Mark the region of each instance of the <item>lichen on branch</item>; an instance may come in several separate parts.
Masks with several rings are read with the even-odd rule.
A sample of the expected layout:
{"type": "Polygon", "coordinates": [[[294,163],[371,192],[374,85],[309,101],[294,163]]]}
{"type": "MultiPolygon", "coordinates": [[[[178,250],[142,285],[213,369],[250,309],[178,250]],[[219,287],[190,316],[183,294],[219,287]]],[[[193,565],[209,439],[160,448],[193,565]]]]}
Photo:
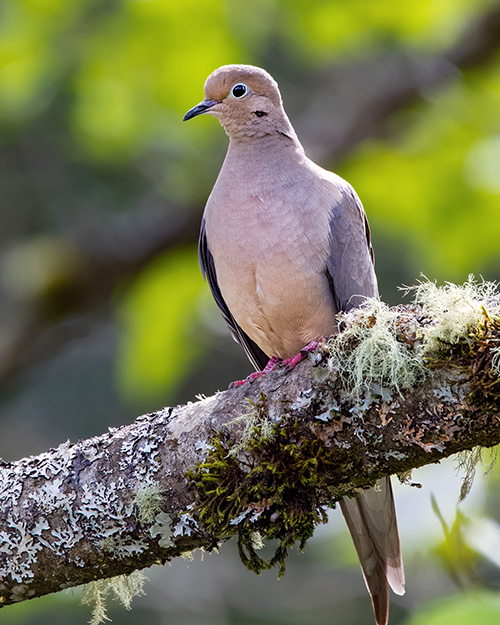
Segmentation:
{"type": "MultiPolygon", "coordinates": [[[[379,300],[369,300],[360,308],[340,317],[340,334],[331,338],[325,349],[326,367],[318,367],[313,376],[336,389],[335,399],[323,409],[309,410],[300,417],[283,406],[283,414],[272,424],[266,417],[266,395],[244,418],[243,430],[220,431],[213,437],[208,457],[188,471],[187,477],[197,494],[195,508],[196,518],[211,532],[223,538],[237,535],[241,562],[257,573],[278,563],[282,576],[288,549],[296,542],[302,549],[317,525],[327,519],[326,511],[344,494],[333,476],[340,459],[335,439],[323,438],[326,429],[355,428],[359,437],[366,438],[369,430],[364,420],[374,421],[375,429],[370,435],[377,438],[376,429],[383,430],[397,407],[405,403],[405,394],[415,393],[415,387],[443,372],[447,375],[433,393],[442,400],[433,410],[426,407],[431,416],[438,418],[446,396],[457,399],[462,410],[472,417],[474,412],[495,415],[500,408],[500,377],[495,362],[500,342],[500,303],[495,284],[487,282],[477,283],[471,276],[463,286],[448,284],[440,288],[426,280],[413,287],[415,301],[411,306],[390,308],[379,300]],[[260,558],[255,549],[255,535],[279,543],[269,559],[260,558]]],[[[410,417],[403,428],[404,444],[417,444],[427,452],[442,449],[446,440],[453,437],[454,423],[450,423],[439,439],[426,440],[435,425],[423,422],[418,429],[410,417]]],[[[461,463],[469,468],[462,489],[462,498],[470,487],[480,452],[476,450],[470,457],[462,456],[461,463]]],[[[389,451],[395,455],[405,455],[398,451],[389,451]]]]}
{"type": "Polygon", "coordinates": [[[415,302],[391,309],[375,300],[342,316],[340,324],[343,331],[291,371],[278,370],[247,384],[196,402],[139,417],[136,422],[85,441],[64,444],[39,456],[0,465],[0,537],[4,546],[0,552],[0,606],[88,582],[124,575],[200,548],[210,551],[233,533],[237,532],[243,561],[257,571],[277,563],[282,569],[287,550],[294,542],[303,545],[337,499],[373,485],[382,475],[399,474],[479,445],[490,447],[500,442],[500,383],[499,379],[500,297],[491,283],[476,283],[471,279],[462,287],[424,283],[415,291],[415,302]],[[256,555],[263,538],[278,542],[275,554],[266,560],[256,555]]]}

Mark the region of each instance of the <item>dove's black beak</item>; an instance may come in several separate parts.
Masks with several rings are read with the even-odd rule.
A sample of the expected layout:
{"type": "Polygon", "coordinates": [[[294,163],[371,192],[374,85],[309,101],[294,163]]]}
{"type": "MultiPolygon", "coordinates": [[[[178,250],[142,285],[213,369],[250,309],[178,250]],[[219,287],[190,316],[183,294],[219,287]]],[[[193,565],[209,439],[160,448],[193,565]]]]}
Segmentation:
{"type": "Polygon", "coordinates": [[[184,116],[183,121],[186,121],[206,112],[215,105],[219,103],[218,101],[205,100],[200,103],[188,111],[184,116]]]}

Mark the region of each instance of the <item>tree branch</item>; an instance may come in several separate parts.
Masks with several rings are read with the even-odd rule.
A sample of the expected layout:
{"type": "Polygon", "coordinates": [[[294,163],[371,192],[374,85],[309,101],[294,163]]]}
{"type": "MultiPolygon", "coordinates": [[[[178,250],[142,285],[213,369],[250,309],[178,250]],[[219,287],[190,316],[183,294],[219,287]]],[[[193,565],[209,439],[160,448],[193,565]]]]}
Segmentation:
{"type": "Polygon", "coordinates": [[[123,574],[165,561],[196,548],[212,549],[223,539],[259,518],[260,530],[286,522],[289,507],[296,509],[294,479],[303,484],[305,462],[310,479],[300,501],[314,500],[320,508],[373,483],[382,475],[406,472],[478,445],[488,447],[500,443],[500,378],[495,365],[500,335],[499,297],[475,290],[462,308],[457,302],[452,310],[445,299],[432,309],[433,297],[427,297],[427,303],[391,309],[375,301],[362,310],[351,311],[341,319],[343,332],[290,372],[279,369],[255,381],[199,401],[139,417],[134,423],[73,445],[68,442],[44,454],[0,465],[0,575],[0,604],[6,605],[90,581],[123,574]],[[287,467],[288,500],[280,499],[265,475],[268,491],[256,500],[255,481],[242,510],[232,501],[233,516],[224,513],[228,489],[238,490],[238,501],[245,501],[246,480],[252,465],[279,475],[278,466],[287,467]],[[222,467],[240,470],[237,484],[217,482],[210,493],[202,480],[219,480],[222,467]],[[450,318],[458,312],[464,317],[451,333],[450,318]],[[459,312],[475,306],[475,321],[459,312]],[[217,524],[210,517],[209,508],[217,507],[217,524]],[[213,530],[226,514],[226,523],[218,533],[213,530]],[[217,446],[227,446],[216,463],[217,446]],[[384,372],[381,363],[393,367],[384,372]],[[185,479],[190,469],[193,480],[185,479]]]}

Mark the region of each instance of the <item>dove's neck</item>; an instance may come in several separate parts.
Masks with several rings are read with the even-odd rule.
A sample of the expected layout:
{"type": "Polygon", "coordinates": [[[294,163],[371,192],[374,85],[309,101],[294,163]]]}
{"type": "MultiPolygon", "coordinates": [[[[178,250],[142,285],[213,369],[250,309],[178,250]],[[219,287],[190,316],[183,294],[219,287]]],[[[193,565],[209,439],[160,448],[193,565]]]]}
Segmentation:
{"type": "Polygon", "coordinates": [[[296,163],[306,158],[304,150],[293,129],[290,125],[285,132],[278,131],[257,137],[230,138],[226,161],[231,162],[246,162],[246,165],[259,163],[264,167],[276,168],[280,162],[281,165],[292,162],[296,163]]]}

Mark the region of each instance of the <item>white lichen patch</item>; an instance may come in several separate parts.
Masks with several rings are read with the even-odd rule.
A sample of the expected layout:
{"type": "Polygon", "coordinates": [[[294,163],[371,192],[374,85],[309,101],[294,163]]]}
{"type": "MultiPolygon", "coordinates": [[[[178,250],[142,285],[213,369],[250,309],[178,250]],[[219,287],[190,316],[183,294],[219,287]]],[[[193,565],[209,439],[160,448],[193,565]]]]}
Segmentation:
{"type": "Polygon", "coordinates": [[[66,524],[51,530],[51,548],[54,553],[61,555],[70,547],[75,546],[83,537],[83,533],[76,523],[68,523],[66,524]]]}
{"type": "Polygon", "coordinates": [[[40,551],[47,548],[59,554],[70,548],[83,537],[79,529],[74,530],[77,526],[72,515],[72,505],[76,497],[73,491],[64,487],[62,477],[56,477],[71,464],[73,457],[66,442],[58,448],[62,455],[51,459],[44,453],[41,457],[24,459],[11,468],[6,468],[0,472],[0,505],[2,510],[13,510],[6,519],[0,535],[0,577],[20,582],[34,577],[32,567],[36,562],[40,551]],[[47,480],[52,476],[52,482],[48,481],[27,494],[22,506],[18,506],[26,476],[36,476],[40,479],[47,480]],[[45,515],[52,515],[54,511],[60,511],[60,517],[56,526],[52,527],[45,515]]]}
{"type": "Polygon", "coordinates": [[[296,400],[291,404],[290,409],[293,411],[298,411],[306,409],[311,405],[312,399],[311,397],[312,389],[308,389],[301,391],[296,400]]]}
{"type": "Polygon", "coordinates": [[[11,519],[6,532],[0,532],[0,539],[2,546],[2,553],[9,556],[6,567],[0,567],[0,576],[5,577],[10,575],[12,579],[20,583],[34,576],[30,566],[36,562],[38,552],[44,548],[41,542],[27,528],[25,522],[12,520],[11,519]]]}
{"type": "Polygon", "coordinates": [[[23,487],[22,479],[19,479],[15,471],[7,470],[0,472],[0,504],[3,509],[15,508],[22,493],[23,487]]]}
{"type": "Polygon", "coordinates": [[[443,341],[449,343],[456,343],[465,337],[487,317],[500,317],[500,296],[497,283],[486,281],[477,282],[471,274],[465,283],[459,286],[449,283],[439,287],[433,282],[424,279],[417,285],[406,290],[414,293],[415,302],[421,304],[423,308],[423,314],[429,317],[433,323],[426,331],[424,341],[424,350],[428,353],[440,348],[443,341]]]}
{"type": "Polygon", "coordinates": [[[33,468],[33,472],[48,479],[60,474],[64,474],[71,460],[71,456],[68,454],[70,442],[66,441],[57,448],[57,450],[63,453],[56,455],[50,452],[44,453],[38,456],[36,465],[33,468]]]}
{"type": "Polygon", "coordinates": [[[149,530],[150,535],[154,538],[159,537],[158,543],[161,548],[168,548],[174,546],[172,526],[172,519],[170,515],[164,512],[158,513],[155,518],[155,523],[149,530]]]}
{"type": "MultiPolygon", "coordinates": [[[[84,567],[88,566],[89,554],[97,552],[103,559],[103,568],[114,558],[131,558],[150,549],[152,537],[147,534],[137,537],[138,516],[146,523],[154,522],[154,533],[162,547],[173,545],[172,519],[160,517],[161,488],[155,476],[160,468],[163,437],[158,438],[159,419],[151,415],[137,424],[121,428],[103,436],[73,444],[67,442],[37,457],[25,458],[14,463],[2,463],[0,470],[0,510],[2,514],[0,533],[0,577],[4,582],[1,593],[4,602],[25,599],[40,590],[31,581],[47,583],[55,590],[74,583],[61,572],[69,564],[84,567]]],[[[177,532],[188,534],[194,527],[181,520],[177,532]]],[[[120,594],[124,597],[131,582],[127,581],[120,594]]],[[[165,410],[164,426],[171,412],[165,410]]]]}
{"type": "Polygon", "coordinates": [[[173,532],[173,537],[182,536],[189,536],[198,528],[197,523],[192,517],[189,512],[178,516],[174,531],[173,532]]]}
{"type": "Polygon", "coordinates": [[[151,476],[158,472],[161,467],[161,461],[157,438],[150,436],[145,436],[138,439],[134,439],[124,440],[121,448],[122,458],[120,462],[120,470],[127,471],[131,464],[129,458],[133,456],[135,460],[134,464],[135,468],[135,476],[143,481],[153,478],[151,476]]]}
{"type": "Polygon", "coordinates": [[[73,474],[71,467],[81,468],[80,480],[89,462],[76,446],[69,450],[66,444],[59,448],[63,456],[49,460],[45,454],[41,459],[26,459],[18,463],[13,470],[0,471],[0,503],[4,511],[9,506],[12,511],[0,533],[0,576],[21,582],[33,577],[33,568],[42,549],[48,549],[55,555],[66,555],[83,539],[92,540],[98,547],[103,540],[113,537],[113,556],[122,557],[142,552],[148,544],[120,534],[126,533],[129,519],[133,517],[134,503],[122,495],[130,491],[123,477],[105,484],[95,481],[92,469],[78,491],[70,485],[67,476],[73,474]],[[22,506],[17,505],[17,498],[21,496],[22,487],[19,483],[21,475],[36,476],[47,481],[26,494],[22,506]]]}
{"type": "Polygon", "coordinates": [[[62,487],[64,482],[61,478],[57,478],[42,485],[42,487],[29,493],[25,505],[26,506],[35,504],[40,510],[49,511],[59,508],[69,508],[76,497],[75,492],[65,492],[62,487]]]}
{"type": "Polygon", "coordinates": [[[205,440],[201,440],[196,441],[194,447],[196,451],[208,452],[212,450],[213,450],[213,445],[209,443],[205,440]]]}
{"type": "Polygon", "coordinates": [[[247,520],[251,522],[255,522],[262,514],[262,510],[256,510],[252,507],[249,507],[233,519],[230,520],[229,524],[234,526],[239,525],[242,521],[247,520]]]}
{"type": "Polygon", "coordinates": [[[123,478],[121,477],[116,480],[108,483],[85,483],[81,490],[81,500],[77,510],[78,514],[88,519],[92,519],[96,515],[104,516],[111,521],[113,526],[116,527],[118,522],[124,522],[133,515],[134,509],[134,504],[122,496],[124,491],[128,490],[123,478]]]}

